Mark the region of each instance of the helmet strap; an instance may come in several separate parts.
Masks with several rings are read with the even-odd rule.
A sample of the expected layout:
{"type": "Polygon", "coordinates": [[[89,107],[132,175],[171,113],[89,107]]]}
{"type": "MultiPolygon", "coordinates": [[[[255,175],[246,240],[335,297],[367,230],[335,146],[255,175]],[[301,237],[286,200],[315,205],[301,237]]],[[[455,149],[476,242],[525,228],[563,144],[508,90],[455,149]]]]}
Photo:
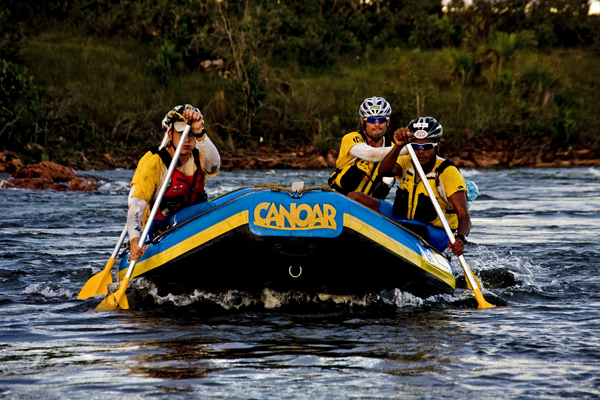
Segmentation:
{"type": "Polygon", "coordinates": [[[168,137],[167,143],[165,147],[172,147],[174,148],[173,140],[172,139],[174,128],[173,124],[170,125],[167,135],[171,134],[170,135],[170,137],[168,137]]]}

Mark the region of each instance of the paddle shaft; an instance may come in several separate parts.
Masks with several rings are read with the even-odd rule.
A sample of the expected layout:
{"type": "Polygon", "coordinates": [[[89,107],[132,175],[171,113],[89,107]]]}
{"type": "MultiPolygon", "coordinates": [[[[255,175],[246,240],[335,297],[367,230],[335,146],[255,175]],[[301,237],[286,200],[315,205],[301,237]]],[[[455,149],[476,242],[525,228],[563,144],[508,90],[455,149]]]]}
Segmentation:
{"type": "Polygon", "coordinates": [[[120,249],[125,237],[127,234],[127,226],[126,223],[121,234],[119,238],[118,242],[115,247],[111,256],[112,259],[116,259],[119,249],[120,249]]]}
{"type": "MultiPolygon", "coordinates": [[[[448,237],[451,244],[454,244],[455,238],[442,210],[424,172],[416,155],[413,148],[410,144],[406,144],[406,146],[419,176],[422,181],[424,186],[448,237]]],[[[479,288],[475,279],[462,254],[458,258],[464,271],[466,278],[473,289],[479,288]]]]}
{"type": "Polygon", "coordinates": [[[107,287],[112,281],[111,271],[114,264],[115,259],[127,233],[127,225],[125,225],[111,256],[108,260],[103,270],[92,277],[88,280],[81,290],[78,296],[80,300],[89,298],[99,294],[107,294],[107,287]]]}
{"type": "MultiPolygon", "coordinates": [[[[168,168],[167,174],[161,186],[154,203],[139,241],[140,246],[143,246],[153,221],[158,211],[161,202],[173,172],[176,168],[179,156],[185,143],[191,127],[192,120],[190,119],[183,132],[181,135],[179,143],[172,158],[172,160],[168,168]]],[[[126,276],[128,282],[132,275],[135,267],[136,261],[134,259],[130,264],[126,276]]]]}

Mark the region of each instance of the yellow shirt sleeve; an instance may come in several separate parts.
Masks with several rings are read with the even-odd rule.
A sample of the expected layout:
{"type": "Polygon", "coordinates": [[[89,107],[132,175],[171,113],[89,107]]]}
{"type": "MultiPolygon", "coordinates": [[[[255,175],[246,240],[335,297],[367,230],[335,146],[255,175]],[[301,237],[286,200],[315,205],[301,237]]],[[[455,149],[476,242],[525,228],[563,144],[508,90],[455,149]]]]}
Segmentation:
{"type": "Polygon", "coordinates": [[[336,168],[341,169],[347,165],[354,157],[349,154],[351,148],[356,144],[365,142],[363,138],[357,131],[346,134],[342,139],[339,154],[336,163],[336,168]]]}
{"type": "Polygon", "coordinates": [[[149,204],[150,204],[154,194],[157,191],[162,174],[163,163],[159,155],[148,151],[140,160],[131,182],[131,187],[135,186],[134,192],[132,196],[144,200],[149,204]]]}
{"type": "MultiPolygon", "coordinates": [[[[409,155],[400,155],[397,160],[397,164],[399,164],[402,170],[402,174],[405,174],[411,165],[411,156],[409,155]]],[[[396,179],[401,182],[402,176],[398,176],[397,175],[396,179]]]]}
{"type": "Polygon", "coordinates": [[[450,167],[446,168],[442,174],[440,174],[440,180],[445,189],[447,198],[449,198],[455,193],[461,191],[467,191],[466,187],[466,183],[459,170],[455,167],[450,167]]]}

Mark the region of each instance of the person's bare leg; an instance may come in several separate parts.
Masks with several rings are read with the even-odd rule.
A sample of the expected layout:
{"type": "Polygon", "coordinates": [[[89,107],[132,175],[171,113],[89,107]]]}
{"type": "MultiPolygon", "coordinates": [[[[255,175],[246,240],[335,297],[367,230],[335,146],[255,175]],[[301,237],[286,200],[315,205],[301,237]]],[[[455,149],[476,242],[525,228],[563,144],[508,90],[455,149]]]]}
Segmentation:
{"type": "Polygon", "coordinates": [[[378,210],[380,204],[380,200],[372,197],[360,192],[351,192],[347,194],[349,198],[362,204],[376,211],[378,210]]]}

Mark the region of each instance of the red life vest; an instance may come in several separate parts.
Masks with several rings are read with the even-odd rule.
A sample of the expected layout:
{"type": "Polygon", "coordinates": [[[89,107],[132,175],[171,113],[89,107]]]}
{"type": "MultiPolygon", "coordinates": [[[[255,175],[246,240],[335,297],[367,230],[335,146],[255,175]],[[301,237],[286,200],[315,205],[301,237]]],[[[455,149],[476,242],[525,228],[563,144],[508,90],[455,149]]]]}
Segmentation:
{"type": "MultiPolygon", "coordinates": [[[[196,172],[192,175],[187,177],[179,170],[174,170],[162,200],[155,218],[156,221],[161,221],[183,208],[189,206],[207,201],[207,196],[205,192],[205,176],[200,166],[198,149],[192,150],[196,167],[196,172]]],[[[166,166],[170,165],[171,157],[165,148],[157,152],[166,166]]]]}

